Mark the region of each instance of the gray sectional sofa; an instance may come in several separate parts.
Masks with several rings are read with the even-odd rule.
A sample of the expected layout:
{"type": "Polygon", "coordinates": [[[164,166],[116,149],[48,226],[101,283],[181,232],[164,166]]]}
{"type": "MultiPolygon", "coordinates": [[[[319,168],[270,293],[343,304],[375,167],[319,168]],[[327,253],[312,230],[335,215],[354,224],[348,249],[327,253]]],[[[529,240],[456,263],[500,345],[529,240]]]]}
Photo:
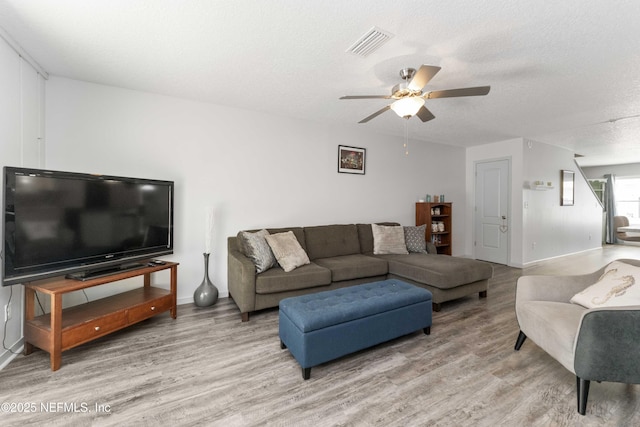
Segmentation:
{"type": "MultiPolygon", "coordinates": [[[[427,250],[421,253],[393,254],[374,254],[374,237],[371,224],[342,224],[318,226],[268,229],[269,235],[291,231],[311,262],[286,272],[278,265],[256,274],[256,264],[248,257],[240,235],[228,238],[228,285],[230,296],[239,308],[243,321],[249,321],[249,313],[266,308],[277,307],[281,299],[305,294],[394,278],[425,288],[433,293],[433,311],[440,311],[440,303],[469,295],[477,292],[481,298],[486,297],[488,280],[493,276],[493,267],[488,263],[471,259],[439,255],[430,243],[425,242],[427,250]]],[[[387,226],[400,226],[395,223],[378,223],[387,226]]]]}

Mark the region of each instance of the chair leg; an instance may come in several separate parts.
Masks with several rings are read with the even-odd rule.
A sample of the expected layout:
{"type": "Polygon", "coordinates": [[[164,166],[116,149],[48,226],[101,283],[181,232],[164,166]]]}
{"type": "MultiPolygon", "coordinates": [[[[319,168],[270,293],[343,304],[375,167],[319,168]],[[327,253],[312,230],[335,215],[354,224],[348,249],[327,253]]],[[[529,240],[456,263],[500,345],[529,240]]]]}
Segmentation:
{"type": "Polygon", "coordinates": [[[581,378],[576,376],[577,386],[577,396],[578,410],[579,414],[584,415],[586,414],[586,408],[589,390],[590,382],[589,380],[585,380],[581,378]]]}
{"type": "Polygon", "coordinates": [[[522,331],[519,331],[519,335],[518,335],[516,343],[514,348],[516,351],[520,350],[521,347],[525,341],[527,337],[526,336],[522,331]]]}

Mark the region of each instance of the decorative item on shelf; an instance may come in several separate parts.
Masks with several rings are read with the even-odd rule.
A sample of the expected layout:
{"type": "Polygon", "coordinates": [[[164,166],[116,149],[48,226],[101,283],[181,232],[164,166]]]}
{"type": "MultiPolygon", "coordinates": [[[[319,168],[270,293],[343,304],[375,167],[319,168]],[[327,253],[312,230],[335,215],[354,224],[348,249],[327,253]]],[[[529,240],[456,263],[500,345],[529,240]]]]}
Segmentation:
{"type": "Polygon", "coordinates": [[[445,202],[445,198],[444,194],[441,194],[440,197],[440,202],[443,203],[445,202]]]}
{"type": "Polygon", "coordinates": [[[205,253],[203,253],[204,259],[204,277],[199,287],[194,291],[194,302],[196,306],[201,307],[211,306],[217,302],[218,296],[218,290],[209,278],[209,259],[211,251],[211,245],[213,225],[213,209],[207,207],[205,217],[205,253]]]}
{"type": "Polygon", "coordinates": [[[432,222],[431,228],[433,233],[438,232],[438,224],[436,222],[432,222]]]}
{"type": "Polygon", "coordinates": [[[531,184],[530,188],[534,190],[549,190],[554,188],[552,182],[550,181],[545,182],[545,181],[540,180],[536,180],[531,184]]]}
{"type": "Polygon", "coordinates": [[[434,208],[434,212],[433,215],[440,215],[441,212],[439,207],[435,207],[437,208],[434,208]]]}
{"type": "Polygon", "coordinates": [[[445,230],[445,226],[443,222],[438,222],[438,231],[440,232],[444,232],[445,230]]]}
{"type": "Polygon", "coordinates": [[[431,201],[431,195],[427,194],[426,197],[426,202],[430,203],[431,201]]]}
{"type": "Polygon", "coordinates": [[[435,195],[433,196],[434,200],[435,203],[439,203],[439,195],[435,195]]]}

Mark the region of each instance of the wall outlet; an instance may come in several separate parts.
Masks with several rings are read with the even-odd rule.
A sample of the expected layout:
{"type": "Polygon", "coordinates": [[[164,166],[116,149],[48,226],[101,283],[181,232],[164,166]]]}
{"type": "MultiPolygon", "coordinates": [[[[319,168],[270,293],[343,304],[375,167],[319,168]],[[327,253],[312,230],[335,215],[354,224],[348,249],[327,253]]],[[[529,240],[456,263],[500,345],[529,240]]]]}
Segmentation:
{"type": "Polygon", "coordinates": [[[10,304],[6,304],[4,308],[5,318],[5,322],[11,319],[12,315],[11,305],[10,304]]]}

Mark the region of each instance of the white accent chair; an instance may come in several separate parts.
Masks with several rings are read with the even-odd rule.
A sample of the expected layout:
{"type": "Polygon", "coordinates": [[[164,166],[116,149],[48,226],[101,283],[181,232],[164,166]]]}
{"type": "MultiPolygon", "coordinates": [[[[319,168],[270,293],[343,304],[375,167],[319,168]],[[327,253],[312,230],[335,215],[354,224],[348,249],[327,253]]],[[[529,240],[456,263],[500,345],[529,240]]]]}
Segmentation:
{"type": "MultiPolygon", "coordinates": [[[[585,416],[590,381],[640,384],[640,306],[632,306],[589,309],[569,302],[572,296],[597,282],[604,271],[604,267],[590,274],[569,276],[523,276],[517,281],[515,310],[520,330],[515,346],[516,351],[520,349],[527,337],[576,376],[578,413],[585,416]]],[[[620,261],[640,267],[640,260],[624,259],[620,261]]]]}

